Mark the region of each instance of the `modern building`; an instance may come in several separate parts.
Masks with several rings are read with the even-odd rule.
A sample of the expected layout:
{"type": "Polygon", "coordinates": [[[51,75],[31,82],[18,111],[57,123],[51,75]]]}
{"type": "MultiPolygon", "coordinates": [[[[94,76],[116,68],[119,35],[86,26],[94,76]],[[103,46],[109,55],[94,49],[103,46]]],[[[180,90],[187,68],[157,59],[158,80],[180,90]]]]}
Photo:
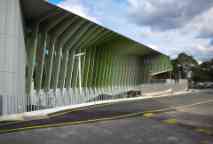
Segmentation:
{"type": "Polygon", "coordinates": [[[49,3],[43,0],[0,0],[0,114],[7,114],[18,113],[27,111],[88,102],[95,100],[100,100],[107,98],[112,98],[118,94],[126,92],[151,80],[153,75],[171,71],[172,68],[169,57],[142,44],[97,24],[49,3]]]}

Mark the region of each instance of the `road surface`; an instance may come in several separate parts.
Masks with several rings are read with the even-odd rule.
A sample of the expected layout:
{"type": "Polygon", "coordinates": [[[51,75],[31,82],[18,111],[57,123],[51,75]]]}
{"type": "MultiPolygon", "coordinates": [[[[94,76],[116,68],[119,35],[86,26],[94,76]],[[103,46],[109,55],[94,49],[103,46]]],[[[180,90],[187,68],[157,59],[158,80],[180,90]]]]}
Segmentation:
{"type": "Polygon", "coordinates": [[[45,144],[67,144],[71,143],[80,144],[84,143],[91,144],[101,143],[104,144],[114,143],[119,144],[137,144],[141,143],[148,144],[154,144],[158,143],[163,144],[213,144],[213,90],[201,91],[203,92],[168,97],[126,102],[122,102],[104,105],[95,106],[53,114],[47,119],[15,123],[4,123],[0,124],[0,144],[12,144],[10,143],[19,144],[36,144],[40,143],[45,144]]]}

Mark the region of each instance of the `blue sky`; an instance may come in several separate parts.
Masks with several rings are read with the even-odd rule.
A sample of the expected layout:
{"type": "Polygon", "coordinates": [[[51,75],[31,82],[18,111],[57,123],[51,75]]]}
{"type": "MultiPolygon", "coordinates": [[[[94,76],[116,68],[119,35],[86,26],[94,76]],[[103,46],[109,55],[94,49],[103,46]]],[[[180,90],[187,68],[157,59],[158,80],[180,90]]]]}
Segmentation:
{"type": "Polygon", "coordinates": [[[72,12],[82,16],[104,26],[129,37],[139,42],[147,45],[174,58],[181,52],[185,52],[190,55],[193,55],[198,61],[204,61],[213,58],[213,16],[213,0],[144,0],[48,0],[51,2],[72,12]]]}

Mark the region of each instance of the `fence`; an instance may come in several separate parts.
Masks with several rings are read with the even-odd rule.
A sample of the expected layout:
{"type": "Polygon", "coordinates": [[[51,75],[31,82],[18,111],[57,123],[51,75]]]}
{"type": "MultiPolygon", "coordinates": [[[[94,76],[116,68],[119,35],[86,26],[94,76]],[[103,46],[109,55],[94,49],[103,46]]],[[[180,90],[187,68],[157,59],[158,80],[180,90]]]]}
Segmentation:
{"type": "MultiPolygon", "coordinates": [[[[17,101],[14,99],[9,98],[11,97],[5,97],[7,102],[7,108],[12,110],[16,112],[16,113],[28,111],[34,111],[44,109],[59,107],[70,105],[74,105],[78,104],[87,103],[98,101],[117,99],[124,98],[134,97],[140,95],[144,96],[148,93],[161,93],[164,91],[171,90],[171,92],[175,92],[187,90],[188,84],[187,80],[182,80],[177,83],[173,81],[165,82],[167,81],[162,81],[162,83],[157,83],[153,84],[153,83],[139,85],[135,86],[111,87],[87,88],[82,88],[82,91],[78,88],[63,89],[51,90],[47,92],[46,92],[42,90],[38,93],[35,89],[31,94],[31,98],[27,100],[22,103],[25,107],[24,109],[20,110],[21,106],[14,106],[17,105],[17,101]],[[11,103],[13,103],[13,106],[11,106],[11,103]],[[12,109],[16,108],[16,110],[12,109]]],[[[0,95],[0,114],[2,114],[2,98],[0,95]]]]}
{"type": "Polygon", "coordinates": [[[62,106],[79,104],[83,103],[87,103],[95,101],[101,101],[110,99],[114,99],[127,97],[128,90],[129,91],[133,90],[137,87],[135,86],[121,87],[117,86],[119,87],[109,87],[89,88],[83,88],[80,90],[79,88],[61,89],[51,90],[47,92],[46,92],[42,90],[38,93],[38,92],[34,90],[31,97],[30,101],[27,102],[27,111],[32,111],[42,109],[58,107],[62,106]]]}

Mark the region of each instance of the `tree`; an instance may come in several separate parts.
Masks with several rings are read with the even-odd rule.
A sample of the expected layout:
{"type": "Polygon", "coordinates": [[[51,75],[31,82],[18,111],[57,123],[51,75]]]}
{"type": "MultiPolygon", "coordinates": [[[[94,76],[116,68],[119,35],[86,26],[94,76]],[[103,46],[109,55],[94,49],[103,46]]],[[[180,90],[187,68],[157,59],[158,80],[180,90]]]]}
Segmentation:
{"type": "Polygon", "coordinates": [[[192,71],[192,80],[196,82],[202,82],[209,81],[213,81],[213,59],[202,63],[202,64],[199,65],[195,58],[192,57],[194,56],[190,56],[184,53],[180,53],[176,59],[172,60],[173,68],[173,76],[175,79],[182,78],[187,78],[187,73],[190,71],[192,71]]]}
{"type": "Polygon", "coordinates": [[[213,59],[202,63],[199,67],[199,71],[197,70],[195,78],[196,81],[213,81],[213,59]]]}
{"type": "Polygon", "coordinates": [[[196,61],[197,60],[192,57],[194,56],[190,56],[184,53],[180,53],[176,59],[172,61],[173,67],[174,68],[173,75],[175,79],[183,78],[187,78],[187,74],[190,72],[188,71],[192,71],[192,68],[199,66],[198,62],[196,61]]]}
{"type": "Polygon", "coordinates": [[[176,59],[178,64],[183,65],[181,66],[195,67],[199,65],[197,61],[192,57],[194,56],[190,56],[184,53],[180,53],[177,58],[178,59],[176,59]]]}
{"type": "Polygon", "coordinates": [[[204,62],[199,66],[204,70],[209,71],[213,71],[213,58],[212,60],[204,62]]]}

